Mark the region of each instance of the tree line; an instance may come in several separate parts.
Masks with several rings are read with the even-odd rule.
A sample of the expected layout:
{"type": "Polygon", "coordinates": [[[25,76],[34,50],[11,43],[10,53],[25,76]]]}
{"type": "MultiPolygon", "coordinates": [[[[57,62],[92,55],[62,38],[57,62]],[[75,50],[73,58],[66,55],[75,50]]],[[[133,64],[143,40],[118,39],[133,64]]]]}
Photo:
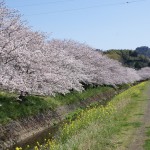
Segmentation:
{"type": "Polygon", "coordinates": [[[106,51],[103,53],[110,58],[117,60],[123,64],[124,66],[134,68],[138,70],[144,67],[150,67],[150,59],[146,54],[145,56],[143,52],[144,52],[142,48],[141,52],[137,51],[138,47],[136,50],[125,50],[127,49],[121,50],[114,49],[106,51]]]}

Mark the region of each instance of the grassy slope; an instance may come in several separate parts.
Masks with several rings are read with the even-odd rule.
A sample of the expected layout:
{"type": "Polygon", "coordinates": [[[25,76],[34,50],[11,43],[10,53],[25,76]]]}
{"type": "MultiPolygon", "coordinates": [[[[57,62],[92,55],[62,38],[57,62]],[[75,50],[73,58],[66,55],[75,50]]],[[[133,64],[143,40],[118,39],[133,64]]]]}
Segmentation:
{"type": "Polygon", "coordinates": [[[62,105],[65,105],[75,103],[82,100],[86,99],[93,96],[104,92],[108,90],[115,90],[111,87],[106,87],[102,86],[104,87],[99,87],[93,88],[95,87],[90,87],[86,90],[81,93],[79,92],[72,92],[64,96],[59,94],[54,97],[44,97],[32,96],[28,96],[26,101],[20,104],[20,103],[16,101],[16,99],[17,95],[4,92],[0,92],[0,124],[5,124],[12,120],[16,119],[23,118],[30,115],[35,115],[38,113],[44,112],[45,111],[49,109],[54,109],[62,105]]]}
{"type": "MultiPolygon", "coordinates": [[[[144,131],[142,132],[145,132],[144,145],[144,150],[150,150],[150,108],[149,110],[150,106],[150,101],[148,105],[147,104],[147,109],[146,114],[144,120],[144,131]]],[[[147,94],[149,94],[147,95],[150,96],[149,90],[147,94]]],[[[148,100],[150,100],[150,98],[148,97],[148,100]]],[[[149,89],[150,91],[150,87],[149,85],[149,89]]]]}
{"type": "Polygon", "coordinates": [[[148,82],[143,82],[118,95],[105,107],[95,107],[91,109],[84,110],[78,117],[76,120],[72,121],[68,124],[67,124],[60,130],[60,134],[59,138],[51,141],[46,142],[51,145],[51,149],[74,150],[82,150],[86,149],[95,150],[103,149],[107,150],[108,149],[112,150],[121,149],[125,149],[129,144],[132,138],[132,134],[136,128],[141,127],[141,122],[139,122],[139,118],[143,113],[142,107],[146,106],[146,98],[143,94],[143,90],[147,87],[148,82]]]}
{"type": "Polygon", "coordinates": [[[147,138],[144,145],[144,149],[146,150],[150,150],[150,127],[147,127],[147,129],[146,134],[147,138]]]}

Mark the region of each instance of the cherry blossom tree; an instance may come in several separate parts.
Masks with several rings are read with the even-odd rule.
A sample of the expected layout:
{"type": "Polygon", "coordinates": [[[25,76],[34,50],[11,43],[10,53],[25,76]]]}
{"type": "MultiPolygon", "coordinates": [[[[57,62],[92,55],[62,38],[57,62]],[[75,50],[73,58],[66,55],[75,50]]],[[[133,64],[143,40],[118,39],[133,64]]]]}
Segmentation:
{"type": "Polygon", "coordinates": [[[145,67],[137,71],[138,75],[140,76],[142,80],[145,80],[150,79],[150,67],[145,67]]]}
{"type": "MultiPolygon", "coordinates": [[[[39,59],[40,57],[36,58],[37,51],[42,49],[43,45],[45,44],[44,41],[45,37],[42,33],[34,32],[21,21],[20,16],[17,11],[11,10],[7,8],[3,2],[1,2],[0,5],[0,58],[0,68],[1,72],[0,77],[0,85],[6,88],[7,87],[10,89],[17,89],[22,90],[27,88],[26,84],[28,83],[27,81],[28,77],[31,77],[34,72],[40,72],[40,68],[38,64],[39,59]]],[[[30,81],[30,87],[32,84],[31,83],[30,81]]]]}
{"type": "Polygon", "coordinates": [[[133,69],[129,69],[124,67],[117,61],[112,60],[103,55],[99,52],[96,51],[92,48],[87,45],[70,40],[53,40],[50,42],[54,44],[62,50],[61,52],[69,56],[69,58],[73,57],[77,60],[81,62],[79,63],[85,66],[82,69],[84,76],[86,76],[90,77],[88,81],[87,79],[88,84],[92,83],[97,84],[119,84],[133,82],[140,79],[141,78],[137,75],[135,70],[133,69]],[[130,75],[132,74],[132,76],[134,72],[135,77],[133,79],[130,75]]]}
{"type": "Polygon", "coordinates": [[[105,56],[88,45],[71,40],[60,40],[54,39],[47,42],[47,34],[39,32],[35,32],[30,28],[22,21],[20,16],[17,11],[8,9],[2,1],[0,4],[0,67],[0,87],[12,91],[20,91],[18,90],[27,91],[32,94],[53,95],[56,93],[60,93],[65,94],[69,92],[73,89],[74,90],[80,91],[84,90],[83,84],[100,85],[114,85],[126,83],[132,83],[140,79],[140,77],[134,69],[123,67],[119,62],[110,59],[105,56]]]}

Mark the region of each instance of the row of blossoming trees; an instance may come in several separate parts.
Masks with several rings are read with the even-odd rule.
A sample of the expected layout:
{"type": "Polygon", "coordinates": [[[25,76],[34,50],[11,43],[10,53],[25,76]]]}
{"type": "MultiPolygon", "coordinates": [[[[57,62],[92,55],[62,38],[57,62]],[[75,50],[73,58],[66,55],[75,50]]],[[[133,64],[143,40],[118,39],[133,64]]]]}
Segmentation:
{"type": "Polygon", "coordinates": [[[92,85],[116,85],[126,83],[132,83],[139,80],[144,79],[150,78],[150,69],[146,68],[139,71],[130,68],[124,67],[118,62],[110,59],[95,50],[87,45],[77,42],[70,40],[55,40],[55,39],[48,41],[47,37],[44,33],[31,31],[33,30],[25,24],[26,23],[21,21],[20,15],[15,10],[11,10],[3,3],[5,2],[0,2],[0,88],[5,89],[12,91],[21,91],[19,90],[27,91],[34,94],[51,95],[57,93],[61,93],[65,94],[72,90],[83,91],[83,84],[92,85]]]}

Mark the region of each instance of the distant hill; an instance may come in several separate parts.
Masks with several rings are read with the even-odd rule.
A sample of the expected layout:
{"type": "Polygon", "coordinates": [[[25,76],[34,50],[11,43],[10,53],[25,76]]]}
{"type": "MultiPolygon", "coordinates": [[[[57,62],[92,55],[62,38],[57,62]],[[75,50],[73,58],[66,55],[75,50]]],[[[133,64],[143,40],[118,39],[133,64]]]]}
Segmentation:
{"type": "Polygon", "coordinates": [[[140,46],[142,47],[137,47],[135,51],[139,54],[141,54],[150,58],[150,48],[146,46],[140,46]]]}
{"type": "Polygon", "coordinates": [[[108,57],[112,59],[119,60],[117,61],[121,62],[124,66],[133,68],[137,69],[141,69],[141,68],[149,66],[150,68],[150,58],[141,54],[142,53],[138,52],[140,50],[137,50],[138,48],[135,51],[131,50],[118,50],[114,49],[103,52],[108,57]]]}

